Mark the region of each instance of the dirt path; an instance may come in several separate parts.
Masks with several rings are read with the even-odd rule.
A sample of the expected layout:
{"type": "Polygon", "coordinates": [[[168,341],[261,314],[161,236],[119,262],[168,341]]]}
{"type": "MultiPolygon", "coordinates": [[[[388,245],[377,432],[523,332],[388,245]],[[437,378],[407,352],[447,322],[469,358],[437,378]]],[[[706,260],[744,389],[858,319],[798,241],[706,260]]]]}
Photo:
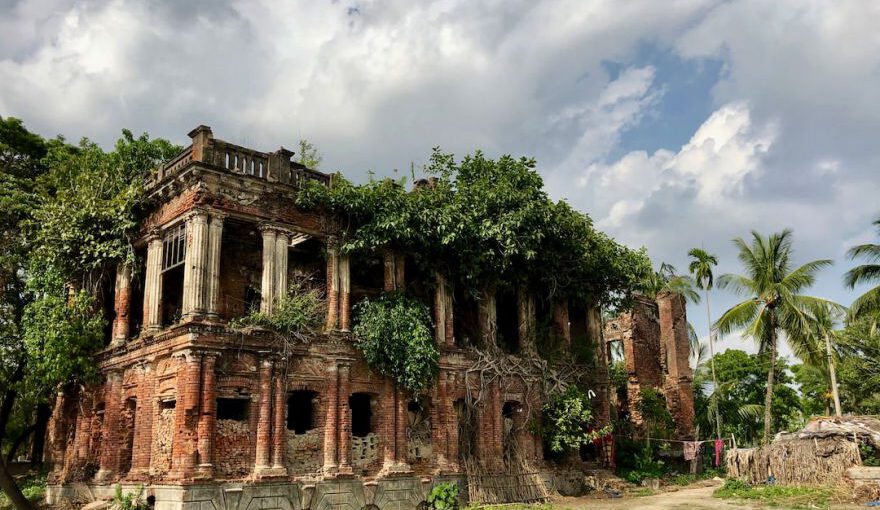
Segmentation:
{"type": "Polygon", "coordinates": [[[566,498],[554,501],[554,507],[575,510],[611,510],[616,509],[643,510],[726,510],[743,508],[742,503],[734,503],[714,498],[711,494],[721,483],[715,483],[696,487],[690,487],[671,492],[662,492],[650,496],[638,497],[629,496],[624,498],[614,499],[599,499],[587,497],[581,498],[566,498]]]}
{"type": "MultiPolygon", "coordinates": [[[[713,497],[714,490],[720,486],[722,482],[714,481],[708,481],[677,490],[670,490],[647,496],[640,497],[631,495],[617,499],[604,498],[598,495],[578,498],[561,498],[553,501],[553,508],[571,510],[615,510],[619,509],[636,510],[724,510],[743,509],[758,510],[772,507],[755,502],[724,500],[713,497]]],[[[860,506],[832,504],[828,510],[841,510],[858,509],[860,506]]],[[[775,510],[783,510],[785,506],[774,506],[775,510]]]]}

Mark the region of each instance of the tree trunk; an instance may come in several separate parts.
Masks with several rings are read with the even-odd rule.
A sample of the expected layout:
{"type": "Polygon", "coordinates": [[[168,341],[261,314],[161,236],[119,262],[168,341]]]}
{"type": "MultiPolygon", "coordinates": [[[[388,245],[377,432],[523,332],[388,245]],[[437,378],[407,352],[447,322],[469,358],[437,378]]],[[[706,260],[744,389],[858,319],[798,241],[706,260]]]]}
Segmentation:
{"type": "Polygon", "coordinates": [[[30,425],[17,437],[10,447],[7,453],[6,458],[7,462],[14,462],[15,457],[18,450],[22,443],[24,443],[31,433],[33,433],[36,427],[35,425],[30,425]]]}
{"type": "Polygon", "coordinates": [[[45,444],[48,426],[49,421],[51,417],[51,409],[49,405],[45,403],[40,403],[37,407],[33,440],[31,444],[30,459],[33,464],[39,466],[43,465],[45,444]]]}
{"type": "Polygon", "coordinates": [[[714,341],[711,317],[710,299],[708,289],[704,290],[707,308],[707,316],[709,331],[710,364],[713,384],[713,391],[715,394],[714,404],[715,410],[716,432],[716,439],[721,439],[721,422],[719,406],[719,401],[718,386],[715,368],[714,351],[714,341]]]}
{"type": "Polygon", "coordinates": [[[772,399],[775,379],[776,357],[776,351],[777,333],[775,327],[775,315],[770,318],[771,322],[770,341],[770,362],[768,372],[768,376],[764,410],[764,420],[763,443],[765,445],[769,444],[771,429],[771,419],[772,421],[771,409],[772,399]]]}
{"type": "MultiPolygon", "coordinates": [[[[5,459],[0,454],[0,488],[9,499],[17,510],[33,510],[33,506],[28,499],[24,496],[8,469],[5,459]]],[[[15,389],[10,388],[6,390],[0,409],[0,445],[5,435],[6,429],[17,394],[15,389]]],[[[21,374],[20,366],[15,375],[21,374]]]]}
{"type": "Polygon", "coordinates": [[[836,417],[841,417],[842,413],[836,377],[836,372],[834,362],[829,335],[826,332],[825,337],[826,351],[827,355],[833,400],[836,417]]]}

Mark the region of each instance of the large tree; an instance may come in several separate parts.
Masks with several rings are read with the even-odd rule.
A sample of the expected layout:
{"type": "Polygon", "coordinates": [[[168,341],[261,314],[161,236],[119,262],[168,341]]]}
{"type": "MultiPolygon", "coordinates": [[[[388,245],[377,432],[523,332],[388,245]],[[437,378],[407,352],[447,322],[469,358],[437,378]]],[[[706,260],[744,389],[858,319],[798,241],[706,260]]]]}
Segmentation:
{"type": "MultiPolygon", "coordinates": [[[[0,450],[12,454],[22,441],[21,432],[33,433],[35,443],[40,441],[53,394],[63,386],[84,383],[97,374],[90,355],[101,346],[106,319],[96,297],[97,290],[110,278],[116,263],[134,259],[130,242],[139,221],[145,177],[157,164],[171,157],[180,149],[164,140],[150,140],[146,134],[136,138],[127,130],[111,152],[85,139],[74,147],[62,139],[46,140],[28,131],[18,119],[0,119],[0,293],[0,443],[0,450]],[[13,424],[21,424],[36,419],[35,426],[20,427],[13,442],[5,443],[13,424]]],[[[6,469],[5,455],[0,455],[0,487],[19,510],[31,507],[6,469]]]]}
{"type": "Polygon", "coordinates": [[[768,365],[767,382],[764,403],[764,424],[763,443],[769,443],[772,421],[772,400],[776,378],[778,343],[781,334],[785,336],[794,353],[802,359],[817,351],[812,335],[808,334],[811,316],[817,309],[833,305],[826,300],[802,294],[804,290],[813,285],[817,272],[833,263],[829,260],[815,260],[794,268],[792,258],[792,231],[786,230],[764,237],[753,230],[750,244],[740,237],[734,240],[745,274],[724,274],[718,280],[719,287],[729,289],[746,299],[727,310],[714,325],[717,331],[723,335],[742,329],[742,336],[751,338],[758,343],[761,355],[766,357],[768,365]]]}
{"type": "MultiPolygon", "coordinates": [[[[850,306],[850,312],[853,317],[865,316],[869,314],[880,312],[880,244],[873,244],[867,243],[852,247],[847,254],[851,260],[861,259],[867,262],[853,268],[845,274],[844,280],[846,285],[852,289],[857,285],[873,283],[877,284],[856,299],[850,306]]],[[[880,218],[873,223],[880,234],[880,218]]]]}

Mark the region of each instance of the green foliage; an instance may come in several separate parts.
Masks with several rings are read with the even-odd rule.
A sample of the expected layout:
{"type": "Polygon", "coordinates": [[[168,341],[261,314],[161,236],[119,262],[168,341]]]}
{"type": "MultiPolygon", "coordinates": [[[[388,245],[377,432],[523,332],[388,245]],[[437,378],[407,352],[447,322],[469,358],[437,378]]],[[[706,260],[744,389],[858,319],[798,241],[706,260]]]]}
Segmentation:
{"type": "Polygon", "coordinates": [[[308,185],[299,194],[298,205],[303,208],[322,208],[339,215],[348,231],[342,248],[347,251],[368,251],[391,247],[413,254],[415,263],[427,268],[441,270],[452,282],[473,290],[513,281],[544,289],[546,296],[590,298],[602,304],[613,305],[622,302],[651,267],[644,251],[631,251],[595,230],[589,217],[571,208],[567,203],[549,201],[533,160],[506,156],[493,160],[477,152],[458,161],[451,155],[435,150],[425,171],[434,178],[408,193],[405,180],[373,179],[363,185],[354,185],[340,175],[334,176],[334,186],[308,185]]]}
{"type": "Polygon", "coordinates": [[[298,152],[296,158],[297,162],[311,169],[318,169],[323,159],[323,157],[315,146],[308,139],[300,139],[298,143],[298,152]]]}
{"type": "Polygon", "coordinates": [[[686,275],[678,275],[675,267],[666,263],[662,263],[659,270],[650,272],[645,275],[640,282],[640,290],[643,295],[652,299],[656,299],[661,293],[668,293],[679,294],[692,303],[700,303],[700,295],[694,290],[697,284],[694,279],[686,275]]]}
{"type": "Polygon", "coordinates": [[[633,458],[632,468],[622,470],[623,478],[632,483],[638,484],[643,480],[647,478],[661,478],[668,473],[668,469],[663,461],[655,458],[655,452],[651,446],[645,445],[633,458]]]}
{"type": "MultiPolygon", "coordinates": [[[[710,411],[713,407],[711,399],[717,399],[722,425],[722,437],[734,435],[740,445],[754,444],[761,440],[763,404],[769,360],[766,354],[748,354],[741,350],[729,349],[714,356],[718,387],[711,392],[711,375],[705,363],[696,372],[694,381],[696,416],[700,430],[714,431],[714,418],[710,411]]],[[[771,432],[775,433],[782,430],[794,430],[802,421],[800,397],[792,386],[793,380],[785,358],[777,361],[776,379],[778,383],[773,394],[773,414],[771,422],[771,432]]]]}
{"type": "Polygon", "coordinates": [[[769,485],[752,486],[738,479],[727,479],[723,486],[714,492],[714,496],[723,499],[734,499],[754,501],[758,501],[769,506],[781,506],[787,508],[827,508],[835,493],[832,488],[769,485]]]}
{"type": "Polygon", "coordinates": [[[429,508],[436,510],[456,510],[459,505],[459,494],[460,490],[458,484],[451,482],[443,482],[433,486],[426,500],[429,508]]]}
{"type": "MultiPolygon", "coordinates": [[[[858,285],[872,283],[877,284],[856,299],[850,307],[850,313],[853,318],[863,317],[867,315],[880,313],[880,244],[869,244],[856,245],[847,252],[847,256],[852,260],[861,259],[865,264],[858,265],[846,273],[844,279],[845,285],[851,289],[858,285]]],[[[880,218],[872,223],[877,227],[878,234],[880,234],[880,218]]]]}
{"type": "Polygon", "coordinates": [[[326,306],[323,290],[308,285],[303,281],[294,281],[289,284],[288,293],[276,303],[273,313],[266,314],[256,310],[252,311],[245,316],[231,321],[229,326],[236,328],[258,327],[272,331],[281,336],[288,339],[302,340],[320,329],[325,314],[326,306]]]}
{"type": "Polygon", "coordinates": [[[24,318],[23,338],[28,360],[29,380],[43,389],[42,393],[50,391],[61,381],[88,381],[97,375],[95,364],[90,360],[89,355],[101,346],[102,336],[105,320],[101,315],[94,312],[94,299],[86,291],[80,291],[74,295],[66,298],[60,293],[46,293],[37,298],[26,307],[24,318]]]}
{"type": "Polygon", "coordinates": [[[124,494],[121,485],[117,484],[115,487],[114,496],[110,507],[116,510],[149,510],[150,507],[143,497],[144,491],[144,487],[139,485],[137,491],[124,494]]]}
{"type": "Polygon", "coordinates": [[[837,350],[840,357],[837,366],[837,374],[842,406],[847,413],[860,414],[880,414],[880,332],[876,325],[880,319],[880,314],[864,314],[861,318],[851,321],[835,336],[837,350]]]}
{"type": "Polygon", "coordinates": [[[434,379],[439,369],[439,352],[433,338],[428,311],[424,304],[401,293],[385,293],[375,300],[365,299],[355,307],[355,325],[353,329],[357,347],[361,350],[368,364],[381,374],[393,378],[399,386],[415,393],[425,389],[434,379]]]}
{"type": "MultiPolygon", "coordinates": [[[[30,501],[35,503],[44,499],[47,486],[47,472],[43,471],[39,471],[16,480],[24,496],[30,501]]],[[[0,510],[12,510],[14,507],[11,502],[0,489],[0,510]]]]}
{"type": "Polygon", "coordinates": [[[646,387],[641,389],[640,398],[638,405],[639,411],[644,419],[649,436],[659,438],[668,438],[673,434],[675,424],[672,416],[668,409],[666,400],[663,394],[656,389],[651,387],[646,387]]]}
{"type": "Polygon", "coordinates": [[[592,415],[588,396],[576,386],[570,386],[563,392],[558,392],[550,395],[543,407],[543,418],[539,431],[552,452],[559,453],[569,450],[575,450],[610,432],[610,428],[604,428],[600,430],[590,430],[592,415]]]}

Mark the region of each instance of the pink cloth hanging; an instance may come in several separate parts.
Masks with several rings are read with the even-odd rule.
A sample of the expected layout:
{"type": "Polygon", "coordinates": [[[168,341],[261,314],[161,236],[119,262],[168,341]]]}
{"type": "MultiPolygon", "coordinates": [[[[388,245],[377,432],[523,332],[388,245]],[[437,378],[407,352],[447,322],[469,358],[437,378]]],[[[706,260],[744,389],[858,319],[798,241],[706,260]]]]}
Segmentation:
{"type": "Polygon", "coordinates": [[[724,443],[722,439],[716,439],[714,444],[715,448],[715,467],[719,467],[720,465],[721,453],[724,447],[724,443]]]}

